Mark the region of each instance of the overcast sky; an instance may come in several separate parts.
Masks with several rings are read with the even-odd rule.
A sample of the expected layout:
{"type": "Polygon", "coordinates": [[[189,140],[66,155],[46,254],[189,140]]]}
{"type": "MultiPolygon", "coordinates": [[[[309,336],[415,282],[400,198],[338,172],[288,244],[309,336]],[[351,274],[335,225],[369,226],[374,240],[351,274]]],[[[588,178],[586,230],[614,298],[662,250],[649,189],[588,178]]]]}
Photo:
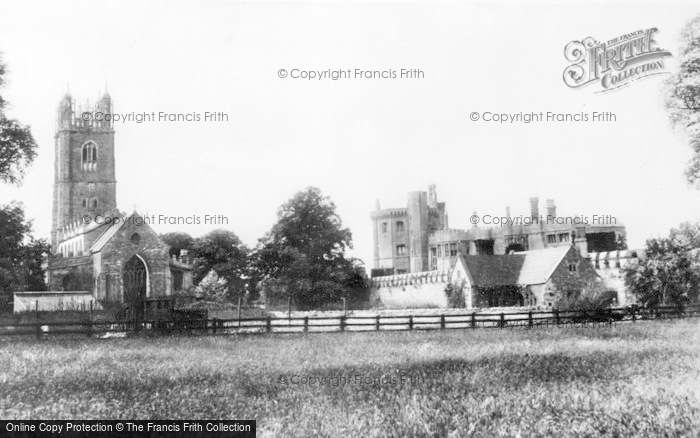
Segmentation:
{"type": "MultiPolygon", "coordinates": [[[[647,238],[663,235],[682,221],[700,219],[700,191],[687,186],[682,174],[691,153],[683,134],[673,132],[662,104],[662,77],[644,79],[616,92],[596,94],[594,87],[572,90],[562,82],[565,44],[590,36],[603,41],[641,29],[657,27],[657,45],[677,55],[681,27],[700,12],[700,5],[560,4],[355,3],[159,2],[0,2],[0,50],[9,70],[3,96],[11,102],[10,114],[31,127],[40,151],[21,188],[0,186],[0,203],[21,200],[39,238],[50,233],[56,107],[68,84],[77,102],[95,101],[107,86],[117,113],[227,113],[229,122],[161,122],[116,124],[117,194],[119,208],[169,216],[223,215],[245,243],[252,246],[275,222],[277,208],[302,188],[313,185],[331,197],[354,237],[355,254],[372,267],[372,228],[369,214],[378,198],[383,207],[405,207],[408,193],[436,183],[439,200],[446,202],[452,228],[469,228],[470,213],[501,215],[509,205],[514,215],[528,214],[530,196],[555,199],[560,214],[575,215],[611,214],[627,225],[629,246],[641,247],[647,238]],[[503,124],[470,121],[471,112],[503,113],[538,112],[572,113],[613,112],[616,122],[503,124]],[[421,69],[423,79],[308,80],[278,77],[278,70],[356,70],[421,69]]],[[[217,226],[153,226],[157,232],[182,231],[198,236],[217,226]]],[[[666,58],[667,70],[674,71],[677,63],[666,58]]]]}

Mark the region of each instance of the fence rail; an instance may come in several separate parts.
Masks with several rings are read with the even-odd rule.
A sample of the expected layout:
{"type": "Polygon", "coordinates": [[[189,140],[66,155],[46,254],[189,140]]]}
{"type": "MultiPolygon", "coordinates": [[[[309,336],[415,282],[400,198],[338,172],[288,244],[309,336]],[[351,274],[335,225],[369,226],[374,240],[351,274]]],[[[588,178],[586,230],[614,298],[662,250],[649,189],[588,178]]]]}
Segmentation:
{"type": "Polygon", "coordinates": [[[14,324],[0,324],[0,336],[36,336],[41,338],[56,335],[77,335],[103,337],[118,334],[123,336],[136,333],[150,333],[154,334],[183,333],[201,335],[251,334],[260,333],[302,333],[413,330],[442,330],[453,329],[537,327],[600,324],[611,324],[619,322],[634,322],[642,320],[700,317],[700,303],[682,308],[673,306],[650,308],[613,308],[600,311],[581,310],[575,311],[536,311],[485,313],[478,312],[429,314],[308,316],[222,319],[204,319],[172,320],[166,319],[110,321],[88,318],[82,321],[56,322],[43,321],[37,316],[34,322],[14,324]]]}

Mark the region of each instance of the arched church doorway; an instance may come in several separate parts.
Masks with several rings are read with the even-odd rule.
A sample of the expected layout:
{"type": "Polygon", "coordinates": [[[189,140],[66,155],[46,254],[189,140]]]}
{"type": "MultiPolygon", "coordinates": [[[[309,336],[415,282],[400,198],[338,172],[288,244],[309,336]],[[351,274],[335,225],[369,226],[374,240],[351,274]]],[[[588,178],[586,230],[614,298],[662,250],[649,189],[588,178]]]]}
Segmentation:
{"type": "Polygon", "coordinates": [[[124,266],[123,271],[124,302],[127,307],[128,316],[135,318],[143,318],[144,302],[146,298],[147,284],[148,279],[147,268],[143,260],[135,254],[127,262],[124,266]]]}

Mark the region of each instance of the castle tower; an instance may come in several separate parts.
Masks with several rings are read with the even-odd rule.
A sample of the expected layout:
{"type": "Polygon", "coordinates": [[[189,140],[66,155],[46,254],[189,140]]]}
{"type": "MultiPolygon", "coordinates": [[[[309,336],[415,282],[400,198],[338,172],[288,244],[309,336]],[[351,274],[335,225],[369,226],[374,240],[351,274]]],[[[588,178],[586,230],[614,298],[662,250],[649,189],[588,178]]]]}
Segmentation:
{"type": "Polygon", "coordinates": [[[426,192],[410,192],[407,209],[409,234],[410,262],[410,272],[420,272],[428,270],[429,211],[428,204],[428,196],[426,192]]]}
{"type": "Polygon", "coordinates": [[[58,108],[55,141],[54,188],[53,199],[51,245],[55,248],[57,243],[58,230],[75,220],[82,221],[84,216],[94,217],[116,209],[116,190],[114,144],[114,132],[111,120],[103,116],[112,113],[111,97],[106,92],[96,105],[76,112],[75,105],[70,94],[66,93],[60,102],[58,108]]]}

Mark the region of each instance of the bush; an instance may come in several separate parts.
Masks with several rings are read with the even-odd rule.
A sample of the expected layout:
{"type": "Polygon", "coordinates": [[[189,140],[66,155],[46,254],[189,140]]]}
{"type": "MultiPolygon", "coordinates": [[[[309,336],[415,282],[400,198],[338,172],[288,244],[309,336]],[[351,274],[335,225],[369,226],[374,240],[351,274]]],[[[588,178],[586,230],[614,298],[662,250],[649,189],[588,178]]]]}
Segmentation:
{"type": "Polygon", "coordinates": [[[464,281],[456,286],[452,283],[448,283],[445,289],[445,292],[447,296],[449,308],[466,308],[464,293],[464,281]]]}

